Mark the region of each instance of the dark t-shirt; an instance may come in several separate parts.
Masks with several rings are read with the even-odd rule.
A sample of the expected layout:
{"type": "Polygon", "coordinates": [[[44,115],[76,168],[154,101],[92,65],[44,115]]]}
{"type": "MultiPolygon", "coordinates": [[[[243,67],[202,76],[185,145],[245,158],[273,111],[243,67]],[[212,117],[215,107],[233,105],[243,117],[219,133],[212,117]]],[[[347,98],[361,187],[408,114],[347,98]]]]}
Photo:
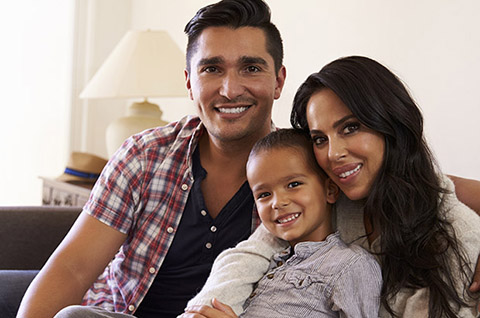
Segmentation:
{"type": "Polygon", "coordinates": [[[198,147],[193,155],[193,168],[194,182],[182,217],[174,239],[163,263],[150,289],[134,315],[140,318],[166,318],[175,317],[183,312],[187,302],[201,289],[207,278],[214,260],[224,249],[232,247],[249,236],[251,232],[252,221],[253,197],[246,181],[234,196],[223,208],[215,219],[211,217],[205,205],[201,189],[201,183],[207,174],[206,170],[201,166],[198,147]]]}

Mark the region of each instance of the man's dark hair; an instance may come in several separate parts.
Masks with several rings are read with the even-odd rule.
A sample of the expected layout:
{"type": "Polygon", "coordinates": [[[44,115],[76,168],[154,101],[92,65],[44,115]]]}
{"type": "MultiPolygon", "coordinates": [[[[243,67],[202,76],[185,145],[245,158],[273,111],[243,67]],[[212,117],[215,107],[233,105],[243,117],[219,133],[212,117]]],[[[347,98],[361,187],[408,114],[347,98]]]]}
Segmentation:
{"type": "Polygon", "coordinates": [[[268,5],[263,0],[223,0],[221,1],[204,7],[198,10],[196,14],[187,24],[184,31],[188,37],[186,57],[186,64],[188,72],[190,72],[190,61],[197,48],[197,40],[203,30],[209,27],[230,27],[234,29],[242,27],[254,27],[262,29],[265,33],[267,50],[274,60],[275,71],[277,74],[283,64],[283,46],[281,37],[279,32],[275,25],[270,21],[271,15],[268,5]]]}

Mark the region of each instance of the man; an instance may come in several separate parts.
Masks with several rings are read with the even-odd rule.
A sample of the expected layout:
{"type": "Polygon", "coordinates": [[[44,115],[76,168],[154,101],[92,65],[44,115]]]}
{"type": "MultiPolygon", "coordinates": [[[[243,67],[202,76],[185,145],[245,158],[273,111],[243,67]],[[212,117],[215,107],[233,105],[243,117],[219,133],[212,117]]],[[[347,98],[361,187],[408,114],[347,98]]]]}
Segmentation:
{"type": "Polygon", "coordinates": [[[68,307],[58,316],[103,317],[173,317],[182,312],[185,304],[203,285],[216,255],[248,236],[259,221],[253,207],[253,199],[246,183],[245,165],[249,151],[255,142],[271,130],[271,113],[273,101],[279,98],[285,81],[286,71],[282,63],[283,52],[281,39],[277,29],[270,21],[269,8],[260,0],[223,0],[216,4],[202,8],[186,26],[188,36],[186,82],[189,94],[197,109],[199,117],[187,117],[171,125],[139,134],[129,139],[109,162],[93,191],[92,197],[70,232],[28,289],[20,308],[18,317],[50,317],[66,306],[76,304],[100,306],[108,311],[96,310],[91,307],[68,307]],[[116,315],[107,311],[123,313],[116,315]]]}
{"type": "MultiPolygon", "coordinates": [[[[225,0],[216,4],[202,8],[186,27],[189,40],[187,51],[186,87],[200,117],[188,117],[168,126],[142,133],[129,139],[109,162],[93,191],[90,199],[73,228],[30,286],[21,304],[18,317],[51,317],[61,309],[71,304],[83,304],[102,307],[108,310],[146,317],[175,317],[182,312],[187,301],[194,296],[205,282],[214,259],[223,250],[248,237],[258,221],[245,174],[245,164],[250,150],[254,143],[272,130],[271,113],[274,99],[279,98],[285,81],[286,71],[282,64],[283,50],[279,32],[270,21],[269,8],[260,0],[225,0]]],[[[75,313],[84,317],[87,307],[70,307],[61,314],[66,317],[75,313]]]]}

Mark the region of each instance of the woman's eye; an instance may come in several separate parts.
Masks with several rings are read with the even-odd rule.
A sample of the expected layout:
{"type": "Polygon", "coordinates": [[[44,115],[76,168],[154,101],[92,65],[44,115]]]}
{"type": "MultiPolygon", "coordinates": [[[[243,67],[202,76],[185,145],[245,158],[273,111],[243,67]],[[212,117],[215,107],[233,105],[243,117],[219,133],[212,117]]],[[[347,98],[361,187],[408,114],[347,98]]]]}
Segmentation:
{"type": "Polygon", "coordinates": [[[346,134],[350,134],[360,129],[360,124],[358,123],[348,123],[348,125],[347,123],[343,129],[343,133],[346,134]]]}
{"type": "Polygon", "coordinates": [[[293,181],[295,182],[290,182],[288,185],[289,188],[293,188],[298,186],[302,184],[301,183],[297,181],[293,181]]]}
{"type": "Polygon", "coordinates": [[[316,145],[322,145],[326,143],[328,141],[326,137],[324,136],[312,136],[313,143],[316,145]]]}

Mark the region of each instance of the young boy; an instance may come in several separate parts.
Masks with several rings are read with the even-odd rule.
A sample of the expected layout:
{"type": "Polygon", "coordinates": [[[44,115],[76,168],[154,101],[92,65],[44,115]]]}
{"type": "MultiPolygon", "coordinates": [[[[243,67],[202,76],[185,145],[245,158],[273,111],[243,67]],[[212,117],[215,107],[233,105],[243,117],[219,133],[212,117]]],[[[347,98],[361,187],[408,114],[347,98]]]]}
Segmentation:
{"type": "MultiPolygon", "coordinates": [[[[358,246],[347,246],[340,238],[338,232],[334,233],[331,220],[331,209],[336,200],[339,190],[318,165],[314,156],[309,136],[297,130],[291,129],[279,129],[257,142],[250,153],[247,165],[247,178],[253,193],[258,212],[264,226],[278,238],[288,241],[290,246],[273,257],[268,272],[258,283],[255,290],[244,305],[244,311],[239,317],[378,317],[380,293],[382,283],[380,266],[370,254],[358,246]]],[[[231,309],[217,300],[213,300],[214,309],[206,306],[192,306],[183,317],[194,317],[195,312],[205,317],[237,317],[231,309]]],[[[223,297],[222,301],[229,304],[229,297],[223,297]]]]}

